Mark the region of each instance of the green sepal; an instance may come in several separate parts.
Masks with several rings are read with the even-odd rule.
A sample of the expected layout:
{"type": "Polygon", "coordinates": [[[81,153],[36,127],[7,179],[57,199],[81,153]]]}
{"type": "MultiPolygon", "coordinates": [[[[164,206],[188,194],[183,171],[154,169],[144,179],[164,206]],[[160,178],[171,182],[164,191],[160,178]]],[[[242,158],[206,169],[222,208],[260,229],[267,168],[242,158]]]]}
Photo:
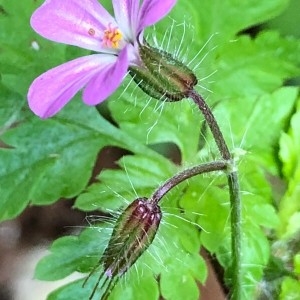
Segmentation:
{"type": "Polygon", "coordinates": [[[190,92],[197,83],[197,79],[193,72],[184,64],[176,59],[169,53],[155,48],[148,45],[140,45],[139,52],[142,62],[142,67],[131,67],[129,72],[135,81],[143,91],[152,97],[160,100],[169,101],[178,101],[187,97],[189,90],[190,92]]]}

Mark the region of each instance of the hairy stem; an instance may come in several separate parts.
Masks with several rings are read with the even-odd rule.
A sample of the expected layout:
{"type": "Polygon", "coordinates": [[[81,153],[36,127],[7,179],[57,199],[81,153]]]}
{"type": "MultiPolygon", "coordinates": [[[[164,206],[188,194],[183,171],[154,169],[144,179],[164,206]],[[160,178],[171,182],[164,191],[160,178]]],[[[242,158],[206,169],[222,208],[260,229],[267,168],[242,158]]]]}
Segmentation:
{"type": "Polygon", "coordinates": [[[198,175],[205,173],[216,171],[226,170],[228,167],[228,161],[220,160],[221,161],[216,161],[208,163],[204,163],[191,168],[185,170],[181,172],[169,179],[156,190],[149,199],[150,202],[153,203],[157,204],[167,192],[169,192],[172,188],[176,186],[183,181],[192,177],[198,175]]]}
{"type": "Polygon", "coordinates": [[[204,100],[196,91],[193,90],[189,92],[188,96],[196,103],[204,117],[214,137],[216,143],[221,155],[224,160],[230,160],[231,158],[231,154],[228,148],[222,133],[214,116],[210,108],[204,100]]]}
{"type": "Polygon", "coordinates": [[[233,289],[231,298],[234,300],[240,300],[242,296],[242,281],[241,270],[242,266],[241,261],[241,248],[242,240],[241,217],[241,212],[240,189],[239,184],[238,175],[237,171],[231,171],[227,176],[229,188],[230,195],[231,209],[231,231],[232,253],[232,283],[233,289]]]}
{"type": "Polygon", "coordinates": [[[237,171],[234,165],[234,161],[226,143],[222,133],[214,116],[210,108],[201,96],[196,91],[192,90],[187,95],[196,103],[204,117],[212,133],[223,160],[231,161],[231,169],[227,174],[230,197],[231,209],[231,232],[232,264],[231,268],[232,280],[232,287],[231,300],[240,300],[242,291],[241,260],[241,210],[240,189],[237,171]]]}

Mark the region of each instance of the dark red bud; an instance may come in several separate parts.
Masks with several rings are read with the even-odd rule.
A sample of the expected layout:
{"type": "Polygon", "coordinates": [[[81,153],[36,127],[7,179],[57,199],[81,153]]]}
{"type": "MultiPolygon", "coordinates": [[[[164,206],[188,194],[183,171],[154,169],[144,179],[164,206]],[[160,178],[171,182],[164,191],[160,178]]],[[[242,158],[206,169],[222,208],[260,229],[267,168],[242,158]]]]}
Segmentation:
{"type": "Polygon", "coordinates": [[[151,244],[154,238],[159,226],[161,218],[161,211],[159,206],[149,202],[147,198],[138,198],[130,204],[118,218],[108,245],[104,252],[101,261],[103,265],[105,274],[110,277],[124,274],[129,269],[151,244]]]}

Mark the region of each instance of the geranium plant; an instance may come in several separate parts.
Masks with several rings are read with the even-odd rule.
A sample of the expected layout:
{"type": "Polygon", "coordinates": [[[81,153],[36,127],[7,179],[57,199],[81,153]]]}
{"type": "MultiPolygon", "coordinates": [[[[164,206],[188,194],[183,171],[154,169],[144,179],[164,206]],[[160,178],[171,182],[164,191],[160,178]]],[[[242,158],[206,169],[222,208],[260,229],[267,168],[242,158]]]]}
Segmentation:
{"type": "Polygon", "coordinates": [[[190,299],[200,299],[199,284],[205,285],[207,274],[206,262],[199,252],[203,248],[221,272],[220,283],[228,297],[235,299],[256,299],[267,296],[276,299],[289,299],[299,294],[299,231],[299,142],[299,113],[297,81],[289,81],[300,75],[299,40],[280,36],[277,31],[261,30],[252,35],[249,28],[269,20],[283,11],[288,3],[284,0],[238,3],[221,3],[214,1],[132,1],[60,0],[9,2],[0,0],[1,124],[1,186],[0,219],[4,220],[16,218],[28,205],[48,205],[62,198],[74,199],[74,208],[85,212],[100,211],[110,218],[109,223],[101,220],[76,235],[65,236],[53,242],[49,255],[42,259],[36,268],[35,277],[44,280],[58,280],[78,271],[81,278],[59,288],[49,295],[48,299],[190,299]],[[108,145],[124,149],[124,155],[117,163],[120,168],[103,170],[92,179],[92,171],[100,151],[108,145]],[[170,145],[179,150],[180,156],[175,164],[168,150],[170,145]],[[103,104],[107,106],[110,115],[103,117],[103,104]],[[283,187],[277,190],[277,181],[283,187]]]}

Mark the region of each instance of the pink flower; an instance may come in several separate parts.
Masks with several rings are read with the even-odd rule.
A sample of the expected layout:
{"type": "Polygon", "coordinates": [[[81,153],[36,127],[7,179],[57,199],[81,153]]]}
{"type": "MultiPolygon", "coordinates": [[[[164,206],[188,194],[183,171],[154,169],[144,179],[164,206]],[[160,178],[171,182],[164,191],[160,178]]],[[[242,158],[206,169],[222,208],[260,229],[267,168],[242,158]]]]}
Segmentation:
{"type": "Polygon", "coordinates": [[[143,0],[141,4],[139,0],[112,0],[115,18],[111,16],[97,0],[47,0],[33,14],[31,18],[31,25],[35,31],[44,37],[53,41],[77,46],[97,52],[97,53],[75,59],[49,70],[34,80],[29,89],[28,96],[29,106],[34,113],[42,118],[51,117],[62,109],[80,89],[84,88],[83,93],[83,101],[89,105],[95,105],[101,102],[114,92],[121,83],[130,66],[137,67],[141,65],[141,60],[139,54],[138,44],[142,42],[143,29],[157,22],[169,12],[175,4],[177,0],[143,0]]]}

